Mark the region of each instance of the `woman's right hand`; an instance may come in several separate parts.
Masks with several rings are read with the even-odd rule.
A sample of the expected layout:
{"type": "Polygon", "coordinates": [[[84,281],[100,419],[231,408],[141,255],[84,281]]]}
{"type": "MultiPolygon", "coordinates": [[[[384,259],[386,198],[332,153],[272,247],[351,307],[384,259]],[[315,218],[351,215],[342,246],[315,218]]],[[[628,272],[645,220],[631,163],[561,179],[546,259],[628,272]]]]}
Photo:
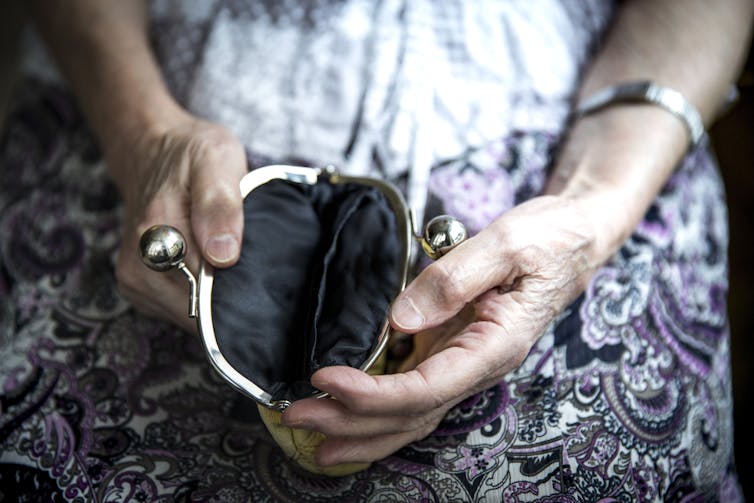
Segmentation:
{"type": "Polygon", "coordinates": [[[237,262],[242,237],[243,219],[239,182],[247,171],[244,149],[231,132],[222,126],[199,119],[184,112],[178,112],[164,125],[140,131],[127,139],[120,138],[115,146],[105,148],[108,170],[119,189],[124,203],[122,238],[115,269],[116,276],[122,295],[145,314],[171,321],[189,331],[196,332],[196,323],[186,315],[189,298],[187,281],[180,272],[161,273],[151,270],[141,262],[138,244],[141,234],[152,225],[167,224],[181,231],[187,243],[186,264],[196,275],[201,257],[216,267],[227,267],[237,262]]]}
{"type": "Polygon", "coordinates": [[[142,232],[154,224],[170,224],[182,232],[188,245],[187,266],[197,273],[200,256],[216,267],[228,267],[237,261],[242,233],[242,203],[239,182],[247,170],[243,147],[228,129],[190,115],[176,102],[165,83],[149,42],[149,7],[146,0],[69,0],[57,2],[30,1],[31,14],[50,51],[75,94],[87,120],[103,151],[109,173],[120,190],[124,205],[122,228],[123,234],[116,265],[116,276],[122,293],[139,311],[171,321],[196,333],[196,325],[187,317],[188,285],[179,272],[159,273],[148,268],[140,261],[138,243],[142,232]]]}

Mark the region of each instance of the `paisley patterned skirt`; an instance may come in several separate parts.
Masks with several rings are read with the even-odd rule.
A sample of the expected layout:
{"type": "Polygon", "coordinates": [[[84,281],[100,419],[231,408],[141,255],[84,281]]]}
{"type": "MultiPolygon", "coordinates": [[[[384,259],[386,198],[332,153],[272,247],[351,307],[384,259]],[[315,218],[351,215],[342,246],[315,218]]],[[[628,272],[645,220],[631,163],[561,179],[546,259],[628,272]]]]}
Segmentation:
{"type": "MultiPolygon", "coordinates": [[[[255,405],[222,382],[210,367],[198,340],[167,324],[139,315],[119,296],[113,274],[113,257],[119,241],[120,210],[117,193],[106,177],[100,156],[69,96],[59,88],[30,83],[15,102],[0,145],[0,492],[11,501],[438,501],[735,501],[742,500],[733,464],[728,330],[725,302],[727,290],[727,226],[723,190],[710,152],[700,149],[688,154],[626,245],[597,273],[586,290],[547,330],[521,367],[495,386],[454,407],[433,434],[352,476],[328,479],[304,472],[284,457],[259,420],[255,405]]],[[[512,206],[536,195],[542,188],[559,134],[546,131],[521,131],[434,168],[430,180],[427,216],[444,212],[460,216],[475,232],[512,206]]],[[[250,154],[251,165],[265,162],[250,154]]]]}

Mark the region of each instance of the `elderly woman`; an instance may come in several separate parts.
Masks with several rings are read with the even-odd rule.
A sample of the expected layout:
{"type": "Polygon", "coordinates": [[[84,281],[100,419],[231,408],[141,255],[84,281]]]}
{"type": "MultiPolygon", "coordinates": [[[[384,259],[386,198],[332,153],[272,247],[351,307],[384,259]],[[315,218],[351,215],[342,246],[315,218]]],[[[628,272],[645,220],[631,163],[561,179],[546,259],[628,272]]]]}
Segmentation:
{"type": "Polygon", "coordinates": [[[748,0],[585,2],[334,2],[135,2],[93,0],[39,1],[31,5],[35,26],[66,81],[49,68],[33,39],[1,147],[0,285],[2,296],[2,448],[0,474],[4,493],[84,501],[260,500],[553,501],[741,500],[733,461],[727,324],[725,311],[727,227],[721,183],[700,127],[710,124],[728,96],[747,44],[754,5],[748,0]],[[449,212],[467,223],[474,236],[417,275],[394,301],[388,317],[395,330],[413,335],[413,349],[393,375],[372,376],[351,367],[326,367],[312,375],[312,384],[338,400],[297,400],[282,416],[283,425],[326,433],[316,463],[375,462],[366,470],[343,478],[324,478],[304,472],[277,450],[243,398],[216,378],[203,356],[194,323],[185,316],[186,286],[178,275],[161,275],[143,267],[136,251],[140,233],[155,223],[179,228],[189,242],[188,268],[196,270],[201,258],[221,269],[238,260],[244,223],[238,181],[250,170],[275,158],[338,164],[344,172],[380,176],[404,187],[410,204],[426,217],[449,212]],[[93,139],[67,92],[73,92],[93,139]]]}

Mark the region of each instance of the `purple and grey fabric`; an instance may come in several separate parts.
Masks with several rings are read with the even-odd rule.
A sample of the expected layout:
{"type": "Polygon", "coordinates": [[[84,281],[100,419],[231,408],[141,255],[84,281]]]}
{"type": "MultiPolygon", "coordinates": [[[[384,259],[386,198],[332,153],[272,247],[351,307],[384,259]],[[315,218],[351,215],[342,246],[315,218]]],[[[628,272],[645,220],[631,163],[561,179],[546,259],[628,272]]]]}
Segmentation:
{"type": "MultiPolygon", "coordinates": [[[[715,162],[704,148],[689,152],[623,248],[597,272],[584,293],[546,330],[521,367],[495,386],[455,406],[431,435],[354,475],[333,479],[306,473],[284,457],[259,420],[255,404],[227,386],[210,367],[199,341],[172,326],[137,314],[118,294],[112,264],[119,242],[120,204],[97,148],[67,90],[32,49],[0,142],[0,492],[19,501],[566,501],[741,501],[733,460],[728,325],[726,316],[727,224],[723,190],[715,162]]],[[[152,39],[169,85],[179,100],[193,112],[228,125],[248,147],[251,167],[286,158],[333,163],[355,173],[375,174],[397,182],[426,216],[453,213],[475,233],[507,209],[540,193],[566,124],[579,74],[610,19],[611,2],[314,1],[310,2],[162,1],[153,2],[152,39]]]]}

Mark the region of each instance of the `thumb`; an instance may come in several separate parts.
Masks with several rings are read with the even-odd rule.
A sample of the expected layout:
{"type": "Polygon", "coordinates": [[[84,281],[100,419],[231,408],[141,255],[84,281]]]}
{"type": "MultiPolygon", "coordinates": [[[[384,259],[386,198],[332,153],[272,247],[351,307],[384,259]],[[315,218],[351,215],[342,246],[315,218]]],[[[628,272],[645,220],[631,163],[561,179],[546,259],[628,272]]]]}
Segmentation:
{"type": "Polygon", "coordinates": [[[391,323],[397,330],[407,333],[413,333],[440,325],[461,311],[465,305],[480,295],[497,286],[511,282],[512,267],[505,258],[501,239],[497,235],[490,227],[464,242],[429,266],[398,296],[392,305],[390,315],[391,323]]]}
{"type": "Polygon", "coordinates": [[[245,156],[240,143],[219,147],[220,153],[205,156],[201,159],[196,159],[192,170],[191,193],[191,223],[195,238],[204,258],[215,267],[228,267],[238,261],[243,229],[243,204],[239,182],[247,171],[245,156]]]}

